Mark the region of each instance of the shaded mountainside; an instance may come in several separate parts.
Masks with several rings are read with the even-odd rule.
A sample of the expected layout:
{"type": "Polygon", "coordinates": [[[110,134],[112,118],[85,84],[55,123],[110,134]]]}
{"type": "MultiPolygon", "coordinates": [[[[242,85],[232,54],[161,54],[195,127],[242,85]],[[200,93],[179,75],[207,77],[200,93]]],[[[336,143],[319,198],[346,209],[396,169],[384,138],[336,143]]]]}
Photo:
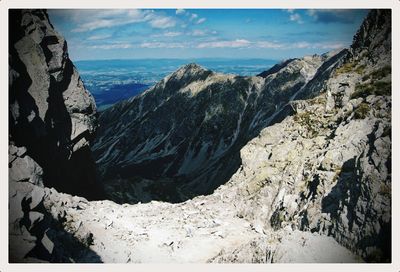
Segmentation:
{"type": "Polygon", "coordinates": [[[209,194],[220,185],[227,181],[240,165],[239,150],[251,139],[257,135],[262,128],[284,118],[290,111],[287,103],[303,92],[307,93],[310,88],[310,82],[325,72],[328,76],[348,51],[344,50],[333,54],[316,55],[293,60],[265,78],[228,75],[212,72],[194,64],[187,65],[170,75],[142,94],[102,112],[99,119],[100,126],[93,150],[102,179],[112,199],[119,202],[141,202],[153,199],[165,200],[174,202],[183,201],[199,194],[209,194]],[[121,185],[127,194],[121,196],[121,185]]]}
{"type": "MultiPolygon", "coordinates": [[[[61,170],[82,149],[86,151],[97,127],[94,101],[84,88],[74,68],[67,90],[60,87],[53,89],[45,80],[65,82],[65,67],[48,70],[53,60],[45,57],[42,40],[53,41],[47,48],[56,56],[62,56],[62,64],[68,61],[64,40],[55,33],[44,11],[13,11],[14,24],[20,27],[20,34],[10,46],[10,122],[9,167],[10,197],[9,232],[10,262],[116,262],[120,263],[167,262],[265,263],[284,262],[391,262],[391,106],[391,10],[371,10],[357,33],[349,50],[295,59],[265,72],[263,77],[243,77],[214,73],[195,64],[186,65],[140,95],[116,105],[101,114],[98,135],[94,145],[94,155],[109,200],[92,201],[51,188],[60,179],[46,180],[46,159],[58,162],[61,170]],[[48,92],[56,93],[58,106],[64,104],[66,111],[55,111],[48,92]],[[54,157],[39,156],[34,150],[52,150],[55,142],[58,149],[53,150],[54,157]],[[45,123],[44,130],[33,130],[32,122],[45,123]],[[19,54],[23,48],[33,43],[31,54],[19,54]],[[44,37],[51,34],[57,36],[60,44],[44,37]],[[65,128],[69,115],[75,129],[65,128]],[[27,40],[18,46],[20,39],[27,40]],[[153,200],[167,200],[172,203],[153,200]]],[[[77,192],[84,184],[75,185],[76,180],[71,180],[77,192]]]]}

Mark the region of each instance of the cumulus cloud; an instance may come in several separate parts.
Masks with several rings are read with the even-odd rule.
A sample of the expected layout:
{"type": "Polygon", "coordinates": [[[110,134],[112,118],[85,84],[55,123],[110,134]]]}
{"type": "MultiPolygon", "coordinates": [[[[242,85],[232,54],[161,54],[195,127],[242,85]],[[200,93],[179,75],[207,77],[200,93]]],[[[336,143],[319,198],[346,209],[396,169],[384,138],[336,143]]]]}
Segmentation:
{"type": "Polygon", "coordinates": [[[167,32],[163,33],[163,36],[168,37],[174,37],[182,35],[182,33],[180,32],[167,32]]]}
{"type": "Polygon", "coordinates": [[[201,24],[205,22],[206,20],[206,18],[201,18],[195,23],[200,24],[201,24]]]}
{"type": "Polygon", "coordinates": [[[89,47],[92,49],[102,49],[106,50],[115,49],[125,49],[132,48],[133,46],[132,44],[126,43],[119,43],[115,44],[111,44],[97,45],[93,45],[89,47]]]}
{"type": "Polygon", "coordinates": [[[106,34],[102,35],[94,35],[87,38],[87,40],[103,40],[111,37],[111,35],[109,34],[106,34]]]}
{"type": "Polygon", "coordinates": [[[139,45],[141,46],[139,47],[144,48],[182,48],[186,47],[185,44],[181,43],[176,43],[158,42],[145,42],[139,45]]]}
{"type": "Polygon", "coordinates": [[[312,43],[304,41],[301,41],[293,43],[287,43],[271,41],[251,41],[243,39],[235,39],[237,40],[225,41],[215,41],[203,42],[194,47],[201,48],[247,48],[270,49],[282,50],[297,49],[322,49],[326,50],[339,49],[343,48],[347,45],[341,42],[328,42],[312,43]]]}
{"type": "Polygon", "coordinates": [[[63,13],[70,13],[72,19],[78,26],[71,32],[85,32],[103,28],[108,28],[120,26],[135,23],[141,23],[145,22],[154,28],[161,28],[161,29],[173,27],[177,24],[173,17],[169,17],[152,10],[79,10],[75,11],[67,10],[63,13]]]}
{"type": "Polygon", "coordinates": [[[212,36],[218,34],[218,32],[214,30],[204,29],[195,29],[192,31],[187,33],[188,35],[193,36],[212,36]]]}
{"type": "Polygon", "coordinates": [[[303,22],[301,17],[300,14],[296,13],[292,13],[289,18],[290,18],[290,21],[293,21],[299,23],[297,24],[302,24],[303,22]]]}
{"type": "Polygon", "coordinates": [[[190,34],[192,36],[203,36],[207,35],[207,32],[203,30],[195,29],[197,30],[193,30],[190,34]]]}
{"type": "MultiPolygon", "coordinates": [[[[343,42],[320,42],[312,43],[308,41],[299,41],[290,43],[271,40],[252,40],[243,38],[231,39],[232,40],[219,38],[216,31],[205,29],[200,27],[190,28],[185,31],[172,28],[190,23],[193,27],[206,21],[206,18],[202,17],[195,13],[189,11],[177,9],[175,13],[184,16],[179,16],[171,17],[162,12],[154,10],[66,10],[54,11],[59,16],[63,16],[70,21],[77,27],[71,31],[80,32],[84,32],[96,30],[103,28],[119,27],[127,24],[140,22],[146,24],[151,28],[164,30],[150,36],[160,38],[160,40],[139,43],[125,42],[130,40],[125,39],[118,42],[114,40],[113,43],[103,43],[115,35],[105,30],[93,34],[86,38],[88,42],[87,47],[94,49],[102,49],[106,50],[117,49],[142,48],[233,48],[239,49],[244,48],[267,49],[278,50],[301,49],[320,49],[329,50],[342,48],[346,46],[343,42]],[[173,38],[179,36],[193,36],[192,40],[188,40],[180,42],[173,38]],[[166,38],[172,39],[167,43],[166,38]],[[104,42],[100,45],[97,41],[104,42]]],[[[286,10],[290,20],[297,23],[302,23],[302,16],[308,16],[313,20],[329,22],[342,16],[349,16],[349,10],[319,10],[311,9],[301,14],[296,10],[286,10]],[[329,13],[331,17],[327,16],[329,13]]]]}
{"type": "Polygon", "coordinates": [[[250,41],[243,39],[235,39],[237,40],[227,41],[218,41],[204,42],[197,45],[197,48],[241,48],[248,47],[251,43],[250,41]]]}
{"type": "Polygon", "coordinates": [[[275,42],[265,41],[258,41],[260,42],[256,42],[256,47],[260,48],[264,48],[275,49],[284,48],[284,44],[279,43],[275,42]]]}
{"type": "Polygon", "coordinates": [[[307,48],[318,49],[327,49],[325,50],[334,49],[340,49],[345,47],[346,46],[344,43],[340,42],[327,42],[317,43],[313,43],[302,41],[301,42],[297,42],[287,46],[290,48],[294,48],[301,49],[307,48]]]}
{"type": "Polygon", "coordinates": [[[157,17],[155,18],[154,18],[149,22],[152,27],[157,28],[163,29],[173,27],[177,24],[176,23],[174,19],[170,17],[157,17]]]}
{"type": "Polygon", "coordinates": [[[299,24],[303,24],[303,21],[301,16],[300,13],[296,12],[295,9],[288,9],[284,10],[288,13],[289,13],[289,20],[295,22],[299,24]]]}
{"type": "Polygon", "coordinates": [[[190,15],[190,19],[191,21],[196,19],[197,17],[198,19],[198,15],[194,13],[193,13],[191,14],[190,15]]]}

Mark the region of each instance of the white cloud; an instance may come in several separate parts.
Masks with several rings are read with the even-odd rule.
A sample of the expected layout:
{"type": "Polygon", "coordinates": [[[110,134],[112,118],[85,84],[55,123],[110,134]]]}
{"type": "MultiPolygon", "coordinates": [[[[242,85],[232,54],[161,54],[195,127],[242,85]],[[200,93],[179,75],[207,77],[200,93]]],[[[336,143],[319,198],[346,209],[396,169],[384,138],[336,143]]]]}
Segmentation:
{"type": "Polygon", "coordinates": [[[285,45],[280,43],[267,41],[258,41],[260,42],[256,42],[256,46],[254,47],[262,48],[275,49],[284,48],[285,46],[285,45]]]}
{"type": "Polygon", "coordinates": [[[302,41],[301,42],[297,42],[292,44],[291,47],[294,48],[302,49],[305,48],[309,48],[314,46],[317,44],[312,45],[311,43],[302,41]]]}
{"type": "Polygon", "coordinates": [[[197,14],[193,13],[190,15],[190,19],[191,21],[197,18],[199,16],[197,14]]]}
{"type": "Polygon", "coordinates": [[[197,22],[197,24],[200,24],[205,22],[206,20],[206,18],[200,18],[197,22]]]}
{"type": "Polygon", "coordinates": [[[79,26],[71,31],[74,32],[85,32],[101,28],[107,28],[124,25],[131,23],[143,22],[147,20],[150,13],[146,11],[134,10],[100,10],[102,11],[94,10],[79,10],[75,13],[73,13],[72,18],[79,26]]]}
{"type": "Polygon", "coordinates": [[[308,11],[307,9],[307,14],[311,17],[316,18],[317,14],[317,11],[314,9],[309,9],[308,11]]]}
{"type": "Polygon", "coordinates": [[[80,25],[76,28],[71,31],[73,32],[85,32],[101,28],[105,28],[119,25],[111,20],[95,20],[95,21],[87,23],[85,23],[80,25]]]}
{"type": "Polygon", "coordinates": [[[274,41],[250,41],[243,39],[238,39],[230,41],[210,41],[201,43],[194,47],[201,48],[243,48],[274,49],[278,50],[301,49],[323,49],[325,50],[340,49],[345,47],[345,44],[341,42],[330,42],[312,43],[304,41],[301,41],[293,43],[281,43],[274,41]]]}
{"type": "Polygon", "coordinates": [[[187,32],[187,35],[198,37],[203,36],[209,36],[216,35],[217,33],[217,31],[213,30],[212,31],[208,29],[195,29],[189,32],[187,32]]]}
{"type": "Polygon", "coordinates": [[[290,21],[293,21],[299,23],[297,24],[302,24],[303,22],[303,21],[300,14],[295,12],[295,9],[286,9],[286,12],[290,14],[289,17],[290,21]]]}
{"type": "Polygon", "coordinates": [[[190,35],[195,36],[205,36],[207,34],[204,30],[200,30],[196,29],[197,30],[193,30],[190,34],[190,35]]]}
{"type": "Polygon", "coordinates": [[[234,48],[240,48],[249,47],[251,44],[251,42],[247,40],[243,39],[235,39],[237,40],[229,41],[220,41],[204,42],[197,45],[197,48],[227,48],[225,47],[234,48]]]}
{"type": "Polygon", "coordinates": [[[163,36],[168,37],[174,37],[182,35],[182,33],[180,32],[167,32],[163,33],[163,36]]]}
{"type": "Polygon", "coordinates": [[[340,42],[327,42],[313,43],[302,41],[298,42],[288,45],[288,48],[293,48],[302,49],[306,48],[315,49],[327,49],[325,50],[334,49],[338,49],[345,48],[346,46],[344,43],[340,42]]]}
{"type": "Polygon", "coordinates": [[[94,35],[87,38],[87,40],[103,40],[111,37],[111,35],[107,34],[103,34],[105,35],[94,35]]]}
{"type": "Polygon", "coordinates": [[[301,17],[300,14],[296,13],[294,13],[290,15],[290,21],[293,21],[299,23],[297,24],[302,24],[303,22],[301,17]]]}
{"type": "Polygon", "coordinates": [[[320,42],[314,43],[302,41],[291,43],[281,43],[274,41],[251,41],[244,39],[237,39],[233,40],[225,40],[221,41],[217,40],[210,40],[206,42],[197,43],[193,42],[159,42],[161,41],[144,42],[140,44],[124,43],[120,43],[96,45],[88,46],[92,49],[101,49],[105,50],[116,49],[141,48],[148,48],[152,49],[161,48],[196,48],[200,49],[207,48],[239,48],[270,49],[279,50],[302,49],[316,49],[331,50],[344,48],[347,46],[342,42],[333,41],[331,42],[320,42]]]}
{"type": "MultiPolygon", "coordinates": [[[[183,9],[178,9],[175,11],[176,15],[184,15],[183,19],[188,19],[188,22],[195,24],[200,24],[204,23],[207,19],[203,17],[201,18],[199,18],[199,15],[195,13],[192,13],[183,9]]],[[[183,22],[181,22],[181,26],[186,24],[183,22]]]]}
{"type": "Polygon", "coordinates": [[[169,17],[156,17],[150,21],[150,25],[155,28],[165,29],[166,28],[174,27],[176,24],[175,20],[173,18],[169,17]]]}
{"type": "Polygon", "coordinates": [[[85,32],[103,28],[108,28],[120,26],[133,23],[140,23],[147,22],[151,27],[164,29],[172,27],[176,25],[176,20],[172,17],[166,16],[152,10],[79,10],[75,11],[67,11],[66,15],[71,15],[72,20],[79,25],[71,32],[85,32]]]}
{"type": "Polygon", "coordinates": [[[94,45],[89,47],[92,49],[102,49],[106,50],[113,49],[125,49],[132,48],[133,46],[132,44],[126,43],[116,43],[118,44],[114,44],[98,45],[94,45]]]}
{"type": "Polygon", "coordinates": [[[181,43],[175,43],[157,42],[145,42],[139,45],[141,46],[139,47],[144,48],[184,48],[185,46],[185,44],[181,43]]]}

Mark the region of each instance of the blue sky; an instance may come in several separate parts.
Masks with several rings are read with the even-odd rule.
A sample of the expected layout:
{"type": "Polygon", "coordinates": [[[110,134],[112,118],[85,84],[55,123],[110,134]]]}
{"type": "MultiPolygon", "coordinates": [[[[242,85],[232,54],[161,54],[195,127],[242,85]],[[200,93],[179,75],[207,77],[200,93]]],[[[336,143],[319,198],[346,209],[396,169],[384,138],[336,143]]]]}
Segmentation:
{"type": "Polygon", "coordinates": [[[65,36],[68,42],[71,60],[118,59],[169,58],[197,59],[202,58],[258,58],[279,60],[294,57],[298,57],[308,54],[321,53],[349,46],[356,31],[369,10],[326,10],[257,9],[157,9],[153,10],[145,9],[135,10],[131,9],[121,10],[78,10],[48,10],[51,21],[58,31],[65,36]]]}

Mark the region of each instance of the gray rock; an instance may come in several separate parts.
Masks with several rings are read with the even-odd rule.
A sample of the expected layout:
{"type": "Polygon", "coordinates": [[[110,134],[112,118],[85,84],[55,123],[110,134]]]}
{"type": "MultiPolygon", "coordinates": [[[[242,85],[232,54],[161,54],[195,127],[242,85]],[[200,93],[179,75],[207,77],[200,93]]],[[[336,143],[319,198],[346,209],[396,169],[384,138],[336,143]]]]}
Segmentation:
{"type": "MultiPolygon", "coordinates": [[[[45,10],[10,10],[10,25],[12,29],[10,34],[9,71],[9,107],[10,113],[9,138],[9,212],[10,262],[45,261],[58,261],[69,261],[68,253],[78,259],[78,254],[71,253],[71,248],[79,248],[74,240],[64,235],[48,237],[43,231],[61,232],[59,223],[55,223],[58,217],[52,218],[49,207],[45,206],[44,199],[51,197],[56,203],[58,191],[42,187],[47,186],[54,187],[59,190],[91,197],[98,197],[101,192],[95,178],[94,162],[91,158],[89,145],[97,128],[95,100],[84,87],[79,75],[68,56],[68,49],[65,39],[55,31],[45,10]],[[49,254],[43,256],[38,243],[43,243],[49,254]],[[54,255],[53,252],[64,252],[65,256],[54,255]],[[30,251],[35,258],[31,258],[26,255],[30,251]],[[44,237],[38,241],[37,237],[44,237]],[[60,250],[55,249],[62,246],[60,250]]],[[[56,210],[56,215],[63,210],[54,205],[56,210]]],[[[81,201],[82,207],[85,201],[81,201]]]]}
{"type": "Polygon", "coordinates": [[[46,233],[45,233],[41,241],[42,244],[47,251],[50,255],[53,253],[54,248],[54,244],[49,238],[46,233]]]}
{"type": "Polygon", "coordinates": [[[33,250],[36,245],[36,237],[32,236],[25,226],[21,226],[21,234],[17,235],[12,235],[14,234],[9,235],[9,258],[10,262],[25,262],[24,257],[32,250],[33,250]]]}
{"type": "MultiPolygon", "coordinates": [[[[10,36],[10,75],[13,79],[10,89],[10,109],[12,117],[10,131],[10,141],[20,148],[24,148],[29,157],[17,154],[21,159],[14,162],[10,172],[11,178],[19,180],[27,178],[34,169],[29,168],[38,167],[27,158],[33,158],[39,163],[46,179],[42,182],[47,186],[55,187],[60,190],[93,198],[100,196],[100,188],[95,179],[94,163],[91,157],[89,145],[94,136],[97,126],[95,100],[85,88],[76,69],[68,56],[68,49],[65,39],[55,31],[49,20],[46,12],[42,10],[15,10],[10,14],[10,19],[13,24],[15,34],[10,36]]],[[[30,181],[36,184],[38,180],[34,179],[30,181]]]]}
{"type": "Polygon", "coordinates": [[[348,250],[337,244],[332,237],[324,236],[307,232],[293,231],[295,232],[290,232],[283,236],[281,241],[276,246],[273,250],[271,256],[271,262],[282,263],[355,263],[362,262],[362,259],[361,259],[348,250]]]}
{"type": "Polygon", "coordinates": [[[29,182],[36,185],[43,186],[43,170],[32,158],[27,155],[21,157],[17,155],[21,151],[17,151],[16,155],[10,164],[12,165],[9,169],[9,177],[10,181],[21,182],[29,182]]]}
{"type": "Polygon", "coordinates": [[[45,193],[44,192],[43,188],[36,186],[35,186],[31,192],[30,194],[30,198],[31,202],[30,203],[30,209],[32,210],[36,208],[37,206],[43,202],[45,193]]]}
{"type": "Polygon", "coordinates": [[[29,212],[29,219],[31,222],[32,226],[33,226],[38,223],[44,219],[44,215],[42,213],[34,211],[30,211],[32,212],[29,212]]]}

